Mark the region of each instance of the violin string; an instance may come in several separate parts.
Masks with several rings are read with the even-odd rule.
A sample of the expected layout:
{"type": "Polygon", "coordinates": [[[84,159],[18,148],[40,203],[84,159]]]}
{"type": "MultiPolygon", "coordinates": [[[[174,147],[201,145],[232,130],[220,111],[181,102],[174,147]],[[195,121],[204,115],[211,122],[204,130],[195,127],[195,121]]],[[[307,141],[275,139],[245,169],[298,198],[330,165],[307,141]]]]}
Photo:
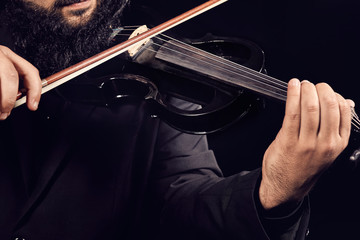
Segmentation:
{"type": "Polygon", "coordinates": [[[127,29],[131,29],[135,30],[143,25],[131,25],[129,26],[125,26],[122,28],[127,29]]]}
{"type": "MultiPolygon", "coordinates": [[[[275,91],[271,91],[269,87],[272,87],[270,86],[268,87],[258,87],[255,89],[259,92],[263,91],[268,93],[268,95],[272,95],[274,97],[276,96],[278,99],[283,100],[285,101],[286,95],[286,91],[281,89],[276,89],[279,91],[283,91],[283,93],[279,93],[275,91]]],[[[235,72],[227,69],[221,69],[227,71],[236,75],[242,78],[243,79],[249,79],[253,81],[257,81],[252,79],[254,78],[250,78],[246,76],[235,72]]],[[[229,80],[223,80],[226,81],[228,83],[232,83],[236,85],[237,86],[241,86],[235,81],[234,83],[234,80],[229,80]]],[[[152,49],[147,49],[154,52],[157,54],[160,55],[162,54],[152,49]]],[[[206,64],[210,64],[208,63],[203,60],[201,60],[194,58],[194,60],[199,61],[205,62],[206,64]]],[[[212,65],[214,67],[220,67],[217,65],[211,64],[209,65],[212,65]]],[[[246,88],[251,89],[251,87],[248,87],[246,88]]],[[[178,51],[172,50],[175,52],[177,52],[178,51]]],[[[190,57],[191,59],[191,56],[187,56],[190,57]]]]}
{"type": "MultiPolygon", "coordinates": [[[[224,59],[225,61],[228,59],[220,58],[219,56],[211,54],[212,55],[212,58],[209,59],[214,60],[222,63],[229,66],[229,67],[235,67],[233,66],[232,65],[237,63],[231,62],[233,61],[228,61],[228,64],[224,63],[224,59]]],[[[193,47],[191,46],[186,44],[176,39],[169,36],[167,36],[163,34],[160,34],[163,36],[169,39],[173,40],[189,47],[193,47]]],[[[157,36],[156,38],[162,41],[167,42],[170,44],[172,44],[181,48],[185,48],[183,46],[177,45],[173,43],[171,43],[167,40],[161,38],[157,36]]],[[[128,30],[136,30],[138,26],[127,26],[121,31],[128,30]]],[[[274,78],[273,77],[273,81],[275,81],[277,80],[280,85],[286,89],[287,87],[286,83],[283,82],[274,78]]],[[[244,72],[249,74],[258,76],[259,73],[255,71],[250,73],[250,72],[245,71],[247,70],[244,66],[244,72]]],[[[198,54],[206,58],[209,58],[208,54],[210,54],[210,53],[203,51],[207,54],[201,54],[197,53],[198,54]]],[[[127,36],[129,34],[118,33],[117,35],[123,36],[127,36]]],[[[235,68],[243,67],[241,65],[237,65],[235,68]]],[[[166,49],[171,50],[175,52],[175,50],[168,48],[166,49]]],[[[159,44],[153,43],[155,45],[160,46],[159,44]]],[[[190,49],[189,51],[190,51],[195,53],[195,52],[190,49]]],[[[180,53],[181,55],[181,51],[176,53],[180,53]]],[[[265,79],[265,80],[270,81],[272,80],[269,80],[265,79]]]]}
{"type": "MultiPolygon", "coordinates": [[[[356,113],[354,108],[351,109],[352,113],[352,120],[351,124],[358,130],[360,130],[360,119],[359,119],[357,114],[356,113]]],[[[171,49],[169,50],[177,53],[184,54],[173,49],[171,49]]],[[[160,53],[150,48],[147,49],[154,52],[156,52],[158,54],[160,53]]],[[[164,47],[164,46],[159,44],[153,43],[153,44],[164,47]]],[[[200,60],[195,57],[192,57],[198,61],[200,60]]],[[[199,61],[203,61],[205,60],[201,60],[199,61]]],[[[241,76],[244,76],[242,75],[238,74],[241,76]]],[[[193,56],[188,56],[191,57],[193,56]]],[[[266,88],[265,90],[267,90],[266,88]]]]}
{"type": "Polygon", "coordinates": [[[355,110],[355,107],[351,107],[351,111],[352,119],[353,120],[352,123],[357,129],[358,131],[360,128],[360,120],[355,110]]]}
{"type": "Polygon", "coordinates": [[[355,113],[355,109],[353,106],[351,109],[352,117],[352,121],[353,119],[352,124],[355,120],[355,123],[353,124],[359,131],[360,127],[360,120],[356,112],[355,113]],[[355,125],[356,124],[358,125],[355,125]]]}
{"type": "MultiPolygon", "coordinates": [[[[195,52],[190,49],[194,48],[194,47],[179,40],[175,38],[168,36],[164,34],[161,34],[161,35],[178,43],[182,45],[177,45],[173,43],[169,43],[179,47],[183,47],[183,45],[187,46],[188,49],[194,53],[201,55],[201,56],[209,58],[210,55],[212,60],[218,61],[222,63],[228,64],[228,66],[233,67],[237,69],[241,69],[244,72],[255,76],[275,84],[281,87],[287,88],[287,83],[284,82],[268,75],[261,73],[250,68],[248,68],[239,64],[224,58],[222,58],[216,55],[197,48],[197,51],[200,51],[199,52],[195,52]]],[[[160,39],[163,41],[167,41],[168,40],[160,39]]]]}
{"type": "MultiPolygon", "coordinates": [[[[352,124],[355,128],[359,130],[360,128],[360,118],[359,120],[358,116],[353,108],[352,109],[352,124]]],[[[156,51],[152,49],[148,49],[154,52],[156,52],[156,51]]],[[[194,57],[194,60],[195,58],[198,62],[199,60],[200,59],[198,59],[194,57]]],[[[169,49],[172,51],[176,51],[177,50],[169,49]]],[[[160,45],[160,44],[155,44],[157,45],[161,46],[160,45]]],[[[200,61],[204,61],[202,60],[200,60],[200,61]]],[[[161,40],[163,40],[162,38],[161,40]]],[[[152,43],[154,44],[156,43],[152,43]]],[[[177,53],[179,53],[178,51],[177,53]]]]}
{"type": "Polygon", "coordinates": [[[354,107],[351,107],[351,109],[352,119],[356,119],[354,121],[356,122],[353,124],[359,131],[360,127],[360,121],[356,112],[355,111],[354,107]],[[358,125],[355,125],[356,124],[358,125]]]}
{"type": "MultiPolygon", "coordinates": [[[[279,87],[274,84],[271,76],[255,74],[250,71],[244,71],[245,67],[243,68],[236,63],[229,61],[228,60],[212,54],[210,56],[206,56],[207,52],[201,51],[205,54],[197,54],[199,55],[213,61],[217,62],[226,66],[227,68],[223,67],[222,69],[232,74],[239,76],[239,79],[246,80],[251,80],[247,82],[257,83],[263,86],[250,87],[252,86],[247,86],[247,88],[257,91],[265,93],[274,97],[277,96],[278,99],[285,101],[286,99],[286,92],[287,84],[282,82],[282,86],[279,87]],[[246,77],[246,74],[251,75],[246,77]]],[[[167,48],[171,51],[185,55],[190,58],[192,58],[197,61],[201,61],[210,66],[217,68],[222,67],[218,64],[209,62],[209,61],[196,58],[196,57],[185,54],[172,49],[167,48]]],[[[226,81],[232,83],[236,85],[240,85],[238,80],[227,79],[226,81]]],[[[172,45],[182,48],[185,47],[177,45],[172,43],[172,45]]],[[[243,84],[243,87],[246,86],[246,84],[243,84]]],[[[167,47],[161,46],[165,48],[167,47]]]]}
{"type": "Polygon", "coordinates": [[[356,112],[355,113],[355,108],[353,107],[351,107],[351,110],[352,114],[358,118],[358,116],[356,112]]]}
{"type": "MultiPolygon", "coordinates": [[[[195,53],[204,57],[219,62],[237,70],[243,70],[244,73],[258,77],[260,80],[264,80],[263,82],[259,82],[259,80],[252,79],[248,77],[247,78],[251,80],[253,80],[259,83],[264,83],[264,81],[268,82],[270,84],[265,84],[276,89],[280,91],[283,91],[284,95],[281,95],[282,98],[286,97],[286,94],[287,84],[282,81],[279,80],[265,74],[261,75],[262,74],[253,70],[245,67],[223,58],[220,58],[219,56],[200,50],[204,53],[203,54],[195,53]],[[278,85],[278,87],[274,86],[270,86],[274,83],[278,85]],[[211,54],[211,57],[207,56],[211,54]],[[232,66],[232,65],[236,65],[237,66],[232,66]],[[223,62],[226,61],[228,62],[223,62]]],[[[162,34],[160,34],[166,38],[170,39],[181,44],[182,44],[182,46],[174,44],[175,43],[170,43],[169,40],[163,39],[157,36],[156,38],[164,42],[168,42],[168,43],[176,46],[182,48],[184,48],[184,44],[188,47],[190,48],[189,51],[196,53],[191,49],[193,47],[180,41],[172,37],[162,34]]],[[[178,51],[168,48],[166,49],[182,54],[184,53],[176,52],[178,51]]],[[[260,90],[264,90],[268,91],[267,87],[260,90]]],[[[160,46],[160,44],[152,43],[155,45],[160,46]]],[[[126,27],[126,30],[131,29],[128,27],[126,27]]],[[[195,60],[199,60],[197,59],[196,59],[193,57],[195,60]]],[[[238,74],[238,73],[233,72],[233,73],[238,74]]],[[[217,67],[219,66],[214,66],[217,67]]]]}
{"type": "MultiPolygon", "coordinates": [[[[226,65],[228,64],[229,67],[234,68],[242,70],[246,73],[260,78],[270,83],[274,83],[274,84],[279,86],[280,88],[273,86],[274,88],[278,88],[278,90],[283,91],[282,87],[287,89],[287,83],[272,77],[264,74],[260,74],[254,70],[245,67],[241,65],[220,57],[204,51],[203,57],[208,58],[208,54],[213,55],[212,60],[218,61],[222,63],[224,63],[224,60],[229,62],[224,64],[226,65]],[[268,79],[264,78],[265,75],[268,79]],[[236,67],[232,66],[236,64],[236,67]]],[[[354,108],[351,109],[352,121],[352,125],[358,130],[360,130],[360,120],[357,114],[356,113],[354,108]]],[[[172,37],[161,34],[163,36],[176,42],[178,42],[182,45],[184,45],[184,43],[172,37]]],[[[166,42],[170,42],[157,36],[156,38],[160,40],[166,42]]],[[[123,36],[127,35],[129,36],[131,34],[122,34],[118,33],[117,35],[123,35],[123,36]]],[[[156,52],[155,50],[148,48],[147,47],[148,50],[156,52]]],[[[134,27],[134,31],[138,26],[131,26],[129,27],[134,27]]],[[[132,30],[132,29],[128,27],[124,30],[132,30]]],[[[248,77],[235,73],[243,77],[248,78],[250,77],[248,77]]],[[[175,46],[182,48],[183,48],[183,46],[177,45],[175,46]]],[[[153,42],[153,44],[160,46],[162,45],[158,44],[157,44],[153,42]]],[[[175,50],[168,48],[169,50],[174,51],[176,51],[175,50]]],[[[265,88],[261,90],[265,90],[267,91],[269,90],[265,88]]],[[[169,43],[171,44],[175,45],[174,43],[169,43]]],[[[200,59],[194,59],[198,61],[200,59]]],[[[286,89],[285,91],[285,95],[286,97],[286,89]]],[[[191,50],[190,48],[190,51],[195,52],[191,50]]],[[[182,54],[184,53],[178,52],[182,54]]],[[[252,80],[255,80],[253,79],[249,78],[252,80]]]]}
{"type": "MultiPolygon", "coordinates": [[[[204,57],[215,61],[225,65],[232,69],[228,69],[222,68],[226,71],[248,80],[250,80],[266,86],[264,87],[260,87],[257,89],[277,95],[281,98],[279,99],[285,100],[286,96],[286,92],[287,84],[279,80],[277,81],[281,82],[281,86],[279,87],[272,84],[272,79],[276,79],[271,77],[264,74],[264,75],[255,74],[251,71],[241,71],[243,70],[242,66],[238,64],[228,60],[212,54],[212,59],[205,55],[208,53],[202,50],[205,54],[199,54],[204,57]],[[277,92],[273,92],[267,87],[273,88],[281,92],[281,94],[277,92]],[[243,74],[243,73],[258,77],[258,79],[252,78],[243,74]],[[269,79],[264,78],[265,75],[269,79]],[[242,72],[240,73],[236,71],[242,72]]],[[[205,60],[199,59],[193,56],[187,55],[183,53],[157,43],[151,43],[153,44],[167,49],[176,53],[185,55],[190,58],[192,58],[197,61],[201,61],[205,63],[214,67],[220,67],[220,66],[209,62],[205,60]]],[[[166,40],[157,37],[158,39],[166,42],[166,40]]],[[[172,43],[171,44],[183,48],[183,46],[176,45],[172,43]]],[[[151,49],[147,49],[155,52],[157,51],[151,49]]],[[[197,54],[193,51],[193,53],[197,54]]]]}
{"type": "Polygon", "coordinates": [[[356,118],[356,116],[352,114],[352,119],[355,119],[356,119],[356,120],[352,121],[352,124],[358,129],[360,129],[360,124],[358,118],[357,120],[356,118]]]}
{"type": "Polygon", "coordinates": [[[116,35],[118,36],[129,36],[129,34],[123,34],[119,33],[119,34],[116,35]]]}
{"type": "MultiPolygon", "coordinates": [[[[269,83],[274,83],[279,86],[287,89],[287,83],[277,79],[261,73],[257,72],[252,69],[250,69],[238,64],[210,53],[211,56],[212,54],[213,59],[211,60],[215,60],[221,62],[219,63],[224,63],[223,59],[224,60],[227,61],[232,64],[227,65],[232,68],[235,67],[237,71],[238,70],[244,70],[244,72],[260,78],[260,80],[264,80],[268,82],[269,83]],[[269,78],[267,80],[265,76],[269,78]]],[[[351,109],[352,113],[352,124],[355,128],[360,129],[360,120],[357,114],[356,113],[354,108],[351,109]]],[[[178,40],[168,36],[161,34],[163,36],[170,39],[180,43],[181,45],[185,44],[184,43],[178,40]]],[[[202,52],[207,53],[205,54],[198,54],[204,57],[208,59],[208,52],[201,50],[199,51],[202,52]]],[[[286,96],[287,91],[282,89],[275,86],[271,86],[281,91],[284,91],[284,96],[286,96]]],[[[155,37],[158,39],[168,43],[170,42],[159,37],[155,37]]],[[[232,72],[246,78],[248,78],[247,76],[242,75],[235,72],[232,72]]],[[[169,43],[181,48],[183,46],[173,44],[174,43],[169,43]]],[[[198,53],[191,50],[192,46],[189,47],[190,51],[197,54],[198,53]]],[[[269,90],[266,88],[262,88],[260,87],[261,90],[269,90]]],[[[249,78],[251,79],[252,80],[257,81],[259,80],[249,78]]],[[[199,59],[192,57],[198,61],[199,59]]],[[[176,51],[174,50],[169,48],[167,49],[171,50],[176,51]]],[[[177,51],[177,53],[184,54],[182,53],[177,51]]],[[[187,44],[184,45],[188,46],[187,44]]]]}
{"type": "Polygon", "coordinates": [[[360,128],[359,123],[353,121],[351,122],[353,126],[354,127],[356,128],[356,130],[360,130],[360,128]]]}

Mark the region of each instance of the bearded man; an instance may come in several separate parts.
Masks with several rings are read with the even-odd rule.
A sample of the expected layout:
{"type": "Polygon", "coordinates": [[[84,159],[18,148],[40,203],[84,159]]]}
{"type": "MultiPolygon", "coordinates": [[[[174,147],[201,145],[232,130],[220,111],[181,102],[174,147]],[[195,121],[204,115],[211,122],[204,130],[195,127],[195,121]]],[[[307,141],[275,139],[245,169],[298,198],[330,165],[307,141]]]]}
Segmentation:
{"type": "MultiPolygon", "coordinates": [[[[350,132],[351,101],[347,101],[325,84],[315,85],[307,81],[290,80],[288,90],[288,97],[283,125],[274,141],[264,155],[263,168],[229,177],[223,177],[212,152],[208,148],[205,136],[196,136],[178,132],[158,119],[151,118],[148,106],[140,99],[124,102],[112,108],[74,101],[66,97],[59,91],[52,91],[44,95],[40,104],[41,77],[47,76],[101,51],[107,47],[112,29],[121,25],[120,18],[128,0],[14,0],[7,1],[2,14],[0,42],[0,125],[1,132],[0,147],[0,239],[88,239],[143,239],[147,237],[171,239],[301,239],[305,237],[309,216],[308,200],[306,196],[320,175],[346,147],[350,132]],[[13,110],[20,83],[26,89],[27,105],[13,110]]],[[[193,108],[193,104],[178,100],[173,100],[180,108],[193,108]]]]}

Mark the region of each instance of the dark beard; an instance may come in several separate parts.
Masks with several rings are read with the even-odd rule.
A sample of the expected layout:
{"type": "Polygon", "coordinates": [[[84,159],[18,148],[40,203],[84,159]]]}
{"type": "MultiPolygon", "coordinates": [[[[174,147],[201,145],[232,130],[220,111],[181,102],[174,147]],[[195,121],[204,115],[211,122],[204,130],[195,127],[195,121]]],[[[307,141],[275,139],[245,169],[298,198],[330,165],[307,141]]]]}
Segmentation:
{"type": "Polygon", "coordinates": [[[89,22],[83,26],[74,27],[67,24],[60,13],[56,11],[49,11],[42,9],[34,9],[34,6],[21,0],[10,0],[5,9],[5,17],[11,32],[15,47],[14,51],[26,59],[39,69],[41,77],[46,77],[104,50],[109,46],[109,37],[112,32],[111,27],[120,26],[120,15],[127,1],[125,0],[101,0],[100,6],[98,6],[89,22]]]}

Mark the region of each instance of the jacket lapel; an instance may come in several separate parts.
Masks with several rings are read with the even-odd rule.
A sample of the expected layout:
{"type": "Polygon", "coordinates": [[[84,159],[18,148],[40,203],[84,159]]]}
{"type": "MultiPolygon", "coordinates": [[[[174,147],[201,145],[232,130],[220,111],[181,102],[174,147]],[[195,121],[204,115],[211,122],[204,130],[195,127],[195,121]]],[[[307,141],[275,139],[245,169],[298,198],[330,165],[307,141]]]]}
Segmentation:
{"type": "Polygon", "coordinates": [[[70,144],[70,138],[66,131],[65,126],[60,127],[56,124],[52,123],[51,120],[44,120],[49,122],[44,124],[40,119],[38,115],[29,117],[28,114],[33,115],[35,114],[30,112],[22,113],[19,112],[18,116],[14,116],[14,121],[21,121],[14,125],[22,127],[16,127],[15,132],[21,132],[23,136],[26,136],[18,147],[19,150],[18,155],[24,178],[25,184],[29,197],[22,209],[14,230],[18,229],[26,218],[36,206],[37,203],[41,201],[42,197],[45,195],[51,184],[56,177],[56,173],[59,171],[65,157],[69,150],[70,144]],[[39,166],[38,172],[33,171],[31,164],[38,164],[39,166]],[[26,123],[20,119],[32,119],[26,123]],[[47,134],[39,136],[40,132],[47,132],[47,134]],[[49,134],[51,138],[45,138],[49,134]],[[41,161],[37,163],[38,159],[42,159],[41,161]],[[41,130],[40,128],[46,128],[45,130],[41,130]],[[39,157],[38,152],[42,152],[39,157]],[[32,176],[35,174],[39,174],[36,176],[32,176]],[[56,131],[49,133],[52,130],[56,131]],[[54,129],[56,125],[58,128],[54,129]],[[25,114],[28,116],[22,116],[25,114]]]}
{"type": "Polygon", "coordinates": [[[16,225],[15,230],[20,227],[27,214],[31,213],[32,209],[35,207],[37,202],[41,201],[42,197],[46,194],[47,189],[49,189],[52,181],[56,176],[57,171],[60,167],[69,148],[69,144],[67,141],[63,141],[56,145],[52,155],[49,155],[45,164],[40,174],[36,185],[24,207],[21,212],[20,217],[16,225]]]}

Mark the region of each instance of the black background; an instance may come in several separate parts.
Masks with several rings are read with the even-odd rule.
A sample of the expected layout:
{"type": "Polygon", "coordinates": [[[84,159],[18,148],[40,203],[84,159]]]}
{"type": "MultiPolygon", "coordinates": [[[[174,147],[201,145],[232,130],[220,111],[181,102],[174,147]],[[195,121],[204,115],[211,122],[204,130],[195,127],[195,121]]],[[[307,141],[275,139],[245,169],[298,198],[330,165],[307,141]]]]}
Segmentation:
{"type": "MultiPolygon", "coordinates": [[[[220,36],[238,37],[247,39],[256,43],[264,50],[266,57],[265,64],[268,74],[284,81],[288,81],[292,77],[309,80],[315,83],[326,82],[346,98],[350,98],[360,103],[359,90],[358,68],[360,48],[360,33],[359,29],[360,17],[360,2],[356,0],[313,0],[291,1],[280,0],[276,1],[262,0],[229,0],[229,1],[177,27],[170,31],[185,38],[199,38],[208,33],[220,36]]],[[[348,157],[353,151],[360,146],[357,135],[353,133],[348,148],[322,177],[310,195],[312,214],[309,239],[360,239],[360,204],[360,173],[356,163],[349,162],[348,157]]],[[[275,136],[280,127],[284,111],[284,107],[282,103],[266,99],[266,108],[260,111],[253,111],[233,126],[221,132],[209,135],[209,143],[214,152],[225,175],[230,175],[243,170],[253,169],[261,166],[262,156],[267,147],[275,136]]],[[[183,0],[179,1],[161,0],[132,0],[132,18],[129,23],[139,24],[145,23],[153,26],[204,2],[203,0],[183,0]]]]}
{"type": "MultiPolygon", "coordinates": [[[[170,31],[185,38],[199,38],[208,33],[221,36],[241,37],[255,42],[264,50],[266,57],[265,63],[268,74],[284,81],[288,81],[292,77],[309,80],[315,83],[326,82],[346,98],[359,102],[358,56],[360,52],[359,42],[360,4],[357,0],[305,0],[299,1],[239,0],[231,0],[177,27],[170,31]]],[[[349,155],[360,145],[356,140],[356,134],[353,134],[348,149],[323,176],[310,195],[312,212],[309,239],[360,239],[359,198],[360,193],[359,174],[358,166],[348,160],[349,155]]],[[[261,166],[262,157],[264,152],[280,128],[285,107],[282,103],[266,99],[266,108],[260,111],[254,111],[231,127],[219,133],[209,135],[209,142],[215,153],[225,175],[231,175],[242,170],[251,169],[261,166]]],[[[180,1],[158,0],[147,1],[141,0],[133,3],[133,8],[138,8],[139,15],[134,16],[134,22],[143,21],[155,25],[204,2],[199,0],[184,0],[180,1]]]]}

